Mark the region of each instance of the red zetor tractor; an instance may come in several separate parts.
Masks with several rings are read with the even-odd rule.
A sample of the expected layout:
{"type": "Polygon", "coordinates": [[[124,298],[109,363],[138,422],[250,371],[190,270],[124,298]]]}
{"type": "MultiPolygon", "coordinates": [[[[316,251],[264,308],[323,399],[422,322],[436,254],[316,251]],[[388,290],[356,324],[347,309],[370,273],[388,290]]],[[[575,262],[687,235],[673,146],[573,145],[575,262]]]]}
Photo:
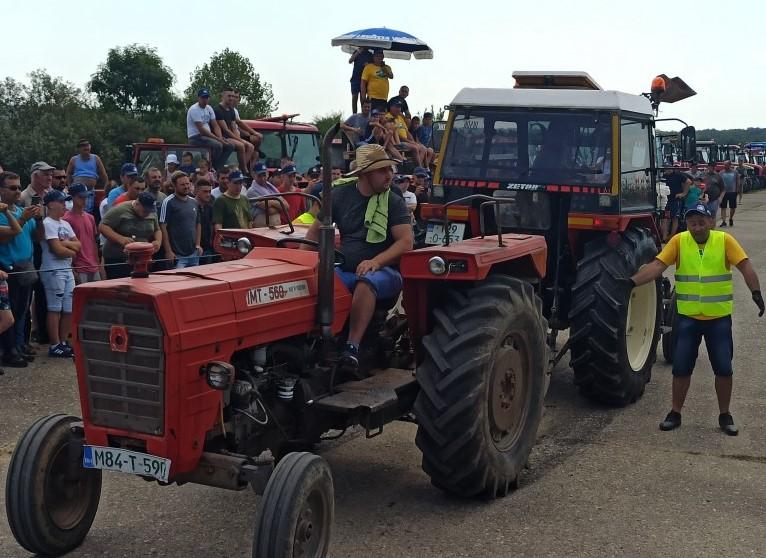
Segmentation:
{"type": "MultiPolygon", "coordinates": [[[[561,352],[570,349],[575,382],[587,396],[621,406],[639,399],[648,383],[661,329],[663,300],[670,297],[667,286],[659,282],[631,290],[623,288],[624,280],[654,258],[661,243],[656,225],[658,165],[655,148],[655,113],[660,102],[673,102],[695,94],[681,79],[661,76],[654,80],[650,94],[638,95],[604,90],[584,72],[518,72],[514,89],[462,89],[453,100],[429,202],[420,207],[421,227],[426,229],[425,244],[439,244],[476,236],[479,229],[544,236],[548,245],[547,272],[540,280],[539,291],[550,330],[548,340],[553,348],[558,331],[569,329],[569,337],[561,352]],[[481,214],[483,201],[470,196],[478,193],[508,203],[498,206],[498,213],[481,214]]],[[[679,135],[685,160],[694,160],[694,128],[686,127],[679,135]]]]}
{"type": "MultiPolygon", "coordinates": [[[[355,426],[374,437],[392,420],[416,421],[423,468],[435,486],[461,496],[501,497],[515,487],[533,445],[541,417],[550,360],[541,297],[548,257],[544,236],[525,234],[477,237],[407,253],[401,258],[406,314],[390,310],[397,300],[380,300],[359,356],[364,379],[350,378],[338,364],[338,348],[343,343],[352,296],[333,271],[344,255],[336,249],[330,187],[322,191],[323,213],[318,252],[295,249],[294,244],[311,243],[287,228],[265,230],[260,244],[241,243],[244,258],[187,269],[148,273],[148,246],[138,243],[127,247],[134,269],[132,277],[76,286],[74,297],[75,362],[83,418],[56,413],[37,420],[21,438],[12,456],[7,477],[6,510],[13,536],[26,550],[44,555],[60,555],[78,547],[88,533],[99,505],[103,469],[132,474],[163,487],[173,484],[196,483],[232,490],[251,488],[263,495],[254,525],[253,557],[325,556],[329,547],[334,511],[333,480],[327,463],[309,450],[355,426]]],[[[329,146],[338,126],[324,138],[324,158],[328,161],[329,146]]],[[[479,196],[492,207],[507,202],[479,196]]],[[[330,164],[325,164],[324,184],[330,184],[330,164]]]]}

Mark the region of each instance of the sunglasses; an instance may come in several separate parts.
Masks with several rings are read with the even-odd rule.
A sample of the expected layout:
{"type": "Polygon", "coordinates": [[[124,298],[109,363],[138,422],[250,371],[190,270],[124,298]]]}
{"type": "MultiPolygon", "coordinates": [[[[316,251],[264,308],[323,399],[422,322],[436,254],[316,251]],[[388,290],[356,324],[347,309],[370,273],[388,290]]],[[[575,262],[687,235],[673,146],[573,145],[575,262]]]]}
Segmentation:
{"type": "Polygon", "coordinates": [[[18,191],[22,188],[19,186],[2,186],[2,187],[11,191],[18,191]]]}

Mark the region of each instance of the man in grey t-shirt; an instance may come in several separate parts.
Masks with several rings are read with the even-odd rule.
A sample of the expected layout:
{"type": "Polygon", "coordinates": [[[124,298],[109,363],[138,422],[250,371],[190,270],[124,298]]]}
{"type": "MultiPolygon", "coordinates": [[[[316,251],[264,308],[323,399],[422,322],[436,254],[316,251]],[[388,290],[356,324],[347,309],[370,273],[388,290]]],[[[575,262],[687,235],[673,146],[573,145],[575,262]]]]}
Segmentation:
{"type": "Polygon", "coordinates": [[[738,194],[741,198],[741,184],[740,175],[736,170],[732,168],[730,161],[724,161],[724,168],[720,173],[725,192],[720,205],[722,221],[720,227],[727,227],[727,209],[730,209],[730,213],[728,226],[734,226],[733,218],[737,206],[738,194]]]}
{"type": "Polygon", "coordinates": [[[198,91],[198,101],[188,109],[186,123],[188,140],[191,145],[210,147],[212,156],[212,165],[219,171],[235,148],[224,139],[213,109],[209,104],[210,91],[204,88],[198,91]]]}
{"type": "Polygon", "coordinates": [[[369,123],[371,104],[369,100],[363,100],[361,107],[362,111],[361,113],[352,114],[345,122],[341,124],[341,128],[348,136],[355,148],[363,136],[369,123]]]}
{"type": "Polygon", "coordinates": [[[176,260],[175,269],[181,269],[199,265],[199,257],[203,251],[200,244],[201,236],[201,226],[198,208],[196,200],[189,196],[191,183],[187,174],[181,171],[177,171],[170,177],[175,191],[162,202],[159,221],[162,232],[162,240],[165,256],[171,263],[176,260]]]}

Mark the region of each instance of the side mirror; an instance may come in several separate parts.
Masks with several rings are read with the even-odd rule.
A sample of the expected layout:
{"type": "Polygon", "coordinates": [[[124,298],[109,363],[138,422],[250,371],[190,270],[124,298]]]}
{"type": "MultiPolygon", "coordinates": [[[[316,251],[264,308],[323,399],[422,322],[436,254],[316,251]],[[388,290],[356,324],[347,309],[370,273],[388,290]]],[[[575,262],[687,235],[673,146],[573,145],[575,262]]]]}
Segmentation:
{"type": "Polygon", "coordinates": [[[692,126],[687,126],[680,131],[680,142],[682,154],[682,161],[696,162],[696,129],[692,126]]]}

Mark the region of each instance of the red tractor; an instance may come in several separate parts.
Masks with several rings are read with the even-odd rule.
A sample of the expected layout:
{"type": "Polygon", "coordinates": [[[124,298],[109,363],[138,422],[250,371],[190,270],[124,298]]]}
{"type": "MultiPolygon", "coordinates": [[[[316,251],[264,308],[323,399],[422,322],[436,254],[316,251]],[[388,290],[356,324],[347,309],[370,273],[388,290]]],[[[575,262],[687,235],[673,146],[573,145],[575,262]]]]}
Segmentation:
{"type": "MultiPolygon", "coordinates": [[[[317,252],[293,249],[296,244],[310,243],[289,227],[249,231],[259,244],[241,242],[242,259],[179,270],[148,273],[149,250],[140,243],[126,247],[134,267],[133,277],[79,285],[74,293],[74,347],[82,417],[54,414],[37,420],[20,439],[10,461],[6,488],[6,510],[12,533],[23,548],[44,555],[61,555],[78,547],[89,532],[99,504],[103,469],[140,476],[160,487],[191,482],[237,491],[251,486],[262,495],[251,552],[254,557],[325,556],[329,547],[334,511],[333,480],[326,461],[307,451],[355,426],[376,437],[391,420],[415,421],[418,425],[416,442],[423,454],[422,467],[436,487],[461,496],[499,497],[514,489],[536,438],[551,363],[542,299],[548,254],[543,235],[517,234],[482,236],[409,252],[401,258],[406,315],[390,310],[396,300],[380,300],[360,354],[360,366],[369,376],[362,380],[347,377],[338,363],[352,296],[335,274],[333,265],[344,257],[336,247],[330,188],[322,189],[323,218],[317,252]]],[[[325,162],[337,127],[324,138],[325,162]]],[[[508,201],[476,196],[492,208],[508,201]]],[[[330,165],[325,164],[324,184],[331,182],[330,165]]]]}
{"type": "MultiPolygon", "coordinates": [[[[661,244],[656,224],[658,171],[663,161],[656,161],[655,114],[660,102],[674,102],[696,94],[679,78],[657,77],[649,94],[637,95],[604,90],[585,72],[516,72],[514,89],[462,89],[452,102],[429,202],[419,207],[426,244],[450,243],[477,236],[480,230],[544,236],[549,247],[545,276],[540,277],[539,292],[550,330],[548,342],[553,346],[559,331],[569,329],[569,336],[560,353],[570,349],[575,382],[586,396],[618,406],[636,401],[643,393],[650,376],[660,333],[664,310],[670,297],[669,284],[659,282],[630,290],[623,289],[620,281],[654,258],[661,244]],[[504,202],[495,214],[481,211],[485,202],[473,196],[478,193],[504,202]]],[[[685,127],[678,136],[682,160],[695,160],[694,128],[685,127]]]]}

